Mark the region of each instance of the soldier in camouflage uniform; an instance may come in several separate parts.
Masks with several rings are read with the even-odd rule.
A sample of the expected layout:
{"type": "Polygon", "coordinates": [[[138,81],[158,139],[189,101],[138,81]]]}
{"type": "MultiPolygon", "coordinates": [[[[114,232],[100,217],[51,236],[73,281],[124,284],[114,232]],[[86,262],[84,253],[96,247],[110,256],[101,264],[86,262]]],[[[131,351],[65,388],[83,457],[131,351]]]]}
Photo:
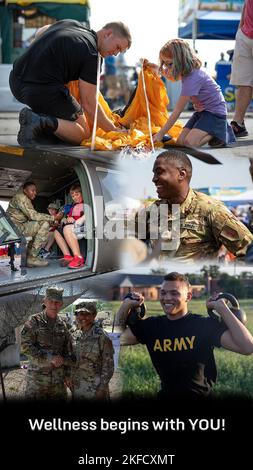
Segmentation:
{"type": "Polygon", "coordinates": [[[160,199],[147,208],[138,213],[136,219],[136,236],[150,244],[153,250],[152,256],[173,257],[183,260],[194,260],[217,257],[219,249],[223,245],[237,257],[245,256],[248,246],[253,240],[253,236],[247,228],[226,208],[224,204],[204,194],[191,189],[189,185],[192,173],[192,164],[185,153],[177,150],[169,150],[161,153],[156,159],[153,169],[153,181],[157,188],[157,192],[160,199]],[[172,238],[172,225],[177,219],[179,226],[179,235],[177,245],[167,244],[172,238]],[[161,225],[159,211],[162,207],[166,209],[166,229],[159,228],[160,233],[157,231],[157,225],[161,225]],[[158,224],[155,223],[154,208],[156,213],[158,208],[158,224]],[[172,213],[172,205],[178,205],[178,210],[172,213]]]}
{"type": "Polygon", "coordinates": [[[73,399],[109,399],[109,383],[114,371],[114,363],[113,356],[114,352],[112,343],[109,337],[103,329],[94,321],[97,313],[96,302],[84,302],[77,304],[75,312],[77,326],[71,330],[72,351],[76,359],[76,363],[71,369],[71,377],[69,384],[73,394],[73,399]]]}
{"type": "Polygon", "coordinates": [[[50,216],[52,215],[37,212],[34,208],[32,202],[35,198],[37,194],[36,185],[32,182],[28,182],[23,186],[23,190],[18,192],[11,200],[7,209],[7,213],[15,225],[24,236],[32,237],[32,242],[28,244],[27,255],[27,266],[30,267],[36,266],[37,267],[43,267],[48,265],[48,261],[39,259],[38,255],[40,250],[45,244],[47,240],[49,232],[49,226],[54,224],[61,215],[50,216]]]}
{"type": "Polygon", "coordinates": [[[40,313],[34,315],[25,323],[21,335],[21,346],[22,352],[28,356],[30,360],[27,373],[27,380],[25,396],[29,399],[67,399],[67,390],[64,383],[66,371],[64,364],[64,359],[69,358],[70,348],[70,338],[69,331],[64,321],[57,315],[62,307],[63,303],[62,299],[63,289],[56,287],[49,287],[46,292],[46,296],[44,300],[45,309],[40,313]]]}

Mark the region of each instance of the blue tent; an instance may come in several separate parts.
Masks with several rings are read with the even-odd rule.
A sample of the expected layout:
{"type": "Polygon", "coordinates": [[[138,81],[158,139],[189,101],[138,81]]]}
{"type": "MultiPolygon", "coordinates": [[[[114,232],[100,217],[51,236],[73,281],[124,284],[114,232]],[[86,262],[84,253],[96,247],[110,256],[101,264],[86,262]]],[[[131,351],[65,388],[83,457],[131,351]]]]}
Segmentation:
{"type": "MultiPolygon", "coordinates": [[[[236,34],[241,16],[241,12],[237,12],[213,11],[197,11],[197,26],[196,39],[220,39],[233,40],[236,34]]],[[[179,37],[186,39],[192,39],[193,19],[191,19],[188,23],[184,24],[182,23],[179,27],[179,37]]]]}

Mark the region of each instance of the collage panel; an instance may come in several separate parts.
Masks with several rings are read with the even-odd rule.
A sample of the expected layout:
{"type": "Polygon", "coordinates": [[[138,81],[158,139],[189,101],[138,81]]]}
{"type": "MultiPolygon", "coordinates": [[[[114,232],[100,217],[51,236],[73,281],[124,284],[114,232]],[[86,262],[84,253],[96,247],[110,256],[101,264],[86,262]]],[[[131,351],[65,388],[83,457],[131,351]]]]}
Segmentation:
{"type": "MultiPolygon", "coordinates": [[[[235,263],[249,266],[252,262],[252,237],[251,214],[252,210],[251,201],[252,174],[251,161],[251,141],[245,141],[242,148],[229,148],[210,150],[205,147],[201,150],[179,148],[170,146],[155,152],[150,156],[134,157],[129,160],[124,159],[120,162],[125,178],[125,185],[130,188],[126,218],[126,232],[128,238],[134,237],[145,244],[139,243],[140,262],[146,264],[162,259],[176,258],[180,262],[194,263],[208,260],[227,265],[235,263]]],[[[187,113],[183,118],[185,123],[187,118],[187,113]]],[[[248,119],[248,128],[252,123],[248,119]]]]}
{"type": "Polygon", "coordinates": [[[172,262],[155,269],[145,268],[138,268],[126,270],[118,275],[112,275],[115,299],[112,303],[116,316],[116,327],[121,333],[121,351],[120,362],[122,370],[123,394],[131,399],[150,398],[177,400],[181,397],[196,397],[200,400],[206,396],[213,399],[218,399],[235,397],[252,401],[252,316],[252,268],[239,267],[235,270],[219,265],[202,264],[188,266],[172,262]],[[189,312],[186,316],[182,312],[189,312]]]}
{"type": "MultiPolygon", "coordinates": [[[[198,466],[208,454],[209,465],[216,465],[230,438],[230,450],[242,445],[252,418],[253,390],[253,312],[253,233],[252,80],[253,0],[189,2],[176,0],[173,4],[160,0],[155,5],[130,0],[123,5],[115,0],[84,0],[76,4],[69,0],[35,4],[11,0],[0,3],[0,406],[8,439],[16,435],[14,459],[19,460],[28,437],[31,448],[40,444],[48,450],[37,457],[44,465],[64,466],[89,465],[118,468],[124,464],[169,464],[198,466]]],[[[251,449],[225,454],[226,465],[241,464],[251,449]]],[[[35,466],[38,460],[30,459],[25,464],[35,466]]]]}
{"type": "Polygon", "coordinates": [[[115,158],[109,154],[92,155],[77,148],[53,148],[47,149],[38,147],[34,149],[20,149],[21,154],[17,155],[4,148],[1,153],[1,195],[5,211],[2,207],[1,228],[2,245],[7,249],[1,259],[1,291],[4,295],[11,288],[14,292],[30,286],[40,285],[42,281],[64,279],[74,279],[120,268],[117,254],[121,240],[104,235],[104,227],[107,221],[107,212],[124,197],[124,189],[121,181],[122,177],[115,158]],[[14,244],[18,245],[18,249],[14,249],[14,244]]]}
{"type": "Polygon", "coordinates": [[[1,355],[1,397],[5,402],[14,401],[65,402],[100,399],[105,401],[118,399],[122,392],[121,375],[119,369],[119,354],[120,350],[119,333],[114,331],[113,313],[110,309],[110,304],[103,297],[96,298],[102,294],[94,288],[94,282],[90,281],[85,282],[85,291],[83,281],[70,282],[53,285],[43,286],[37,291],[33,290],[22,294],[14,294],[7,300],[1,302],[1,341],[0,345],[1,355]]]}

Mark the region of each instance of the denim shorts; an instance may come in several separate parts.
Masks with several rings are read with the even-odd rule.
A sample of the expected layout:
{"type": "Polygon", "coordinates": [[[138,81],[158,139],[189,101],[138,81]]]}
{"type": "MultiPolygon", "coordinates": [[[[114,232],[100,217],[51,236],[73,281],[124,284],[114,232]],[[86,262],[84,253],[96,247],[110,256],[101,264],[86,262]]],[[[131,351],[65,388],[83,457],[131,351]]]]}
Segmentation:
{"type": "Polygon", "coordinates": [[[200,112],[195,112],[192,116],[188,121],[184,127],[190,129],[198,129],[206,132],[210,135],[219,139],[226,144],[231,144],[237,142],[232,128],[228,122],[225,115],[220,115],[212,113],[208,111],[202,111],[200,112]]]}

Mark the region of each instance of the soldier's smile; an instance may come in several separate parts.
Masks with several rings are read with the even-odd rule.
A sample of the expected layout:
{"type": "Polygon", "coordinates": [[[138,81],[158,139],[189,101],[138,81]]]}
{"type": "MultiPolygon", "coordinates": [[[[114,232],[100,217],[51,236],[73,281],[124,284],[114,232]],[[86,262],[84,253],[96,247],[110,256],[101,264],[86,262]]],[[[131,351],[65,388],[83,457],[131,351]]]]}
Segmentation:
{"type": "Polygon", "coordinates": [[[30,200],[34,200],[37,194],[37,189],[35,185],[35,184],[32,183],[28,185],[23,191],[30,200]]]}
{"type": "Polygon", "coordinates": [[[175,166],[174,162],[168,162],[163,158],[158,157],[154,163],[153,172],[153,178],[152,180],[156,187],[157,193],[159,198],[169,199],[170,197],[175,195],[178,191],[178,187],[179,185],[178,181],[179,175],[179,169],[175,166]]]}
{"type": "Polygon", "coordinates": [[[91,313],[85,312],[86,313],[81,312],[76,315],[76,319],[79,327],[81,330],[89,330],[92,325],[94,321],[95,316],[91,313]]]}
{"type": "Polygon", "coordinates": [[[160,295],[160,302],[164,312],[169,319],[175,319],[180,318],[188,312],[188,301],[190,297],[188,297],[188,293],[187,289],[184,284],[183,284],[178,281],[164,281],[161,288],[160,295]]]}
{"type": "Polygon", "coordinates": [[[164,301],[166,302],[161,302],[161,304],[165,313],[168,314],[172,314],[174,312],[175,308],[178,305],[175,303],[170,302],[164,301]]]}
{"type": "Polygon", "coordinates": [[[52,318],[56,318],[58,314],[62,307],[63,303],[62,301],[50,300],[52,299],[45,298],[44,301],[44,303],[46,307],[46,313],[48,317],[52,318]]]}
{"type": "Polygon", "coordinates": [[[158,196],[161,197],[162,192],[164,188],[163,185],[158,185],[160,184],[156,185],[156,188],[158,196]]]}

